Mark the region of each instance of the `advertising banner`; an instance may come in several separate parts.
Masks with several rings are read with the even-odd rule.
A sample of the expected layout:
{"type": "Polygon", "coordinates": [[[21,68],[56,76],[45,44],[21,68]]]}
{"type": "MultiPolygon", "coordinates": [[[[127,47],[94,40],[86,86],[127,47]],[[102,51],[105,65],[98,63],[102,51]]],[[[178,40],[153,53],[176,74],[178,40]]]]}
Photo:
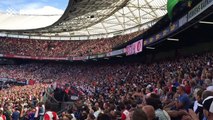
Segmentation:
{"type": "Polygon", "coordinates": [[[41,60],[68,60],[68,58],[66,57],[37,57],[25,56],[17,55],[5,54],[7,55],[3,55],[3,57],[11,58],[15,58],[28,59],[41,60]]]}
{"type": "Polygon", "coordinates": [[[100,54],[99,53],[98,58],[102,58],[106,56],[106,54],[100,54]]]}
{"type": "Polygon", "coordinates": [[[187,24],[188,19],[187,21],[187,15],[183,16],[180,20],[179,18],[179,27],[183,26],[186,22],[187,24]]]}
{"type": "Polygon", "coordinates": [[[68,60],[68,58],[66,57],[61,58],[59,57],[42,57],[38,58],[37,56],[37,59],[44,60],[68,60]]]}
{"type": "Polygon", "coordinates": [[[134,43],[132,44],[127,46],[126,49],[126,55],[131,55],[135,53],[135,44],[134,43]]]}
{"type": "Polygon", "coordinates": [[[72,60],[84,60],[88,59],[88,56],[77,56],[72,58],[74,59],[72,60]]]}
{"type": "Polygon", "coordinates": [[[213,5],[213,0],[203,0],[191,10],[189,11],[187,15],[183,16],[183,17],[176,21],[166,28],[161,32],[158,33],[150,37],[145,40],[144,41],[144,45],[147,45],[167,36],[175,31],[185,24],[189,21],[191,20],[207,9],[211,6],[213,5]]]}
{"type": "Polygon", "coordinates": [[[107,53],[107,56],[113,56],[120,55],[124,53],[124,49],[119,49],[121,50],[117,50],[107,53]]]}
{"type": "Polygon", "coordinates": [[[94,59],[98,56],[95,55],[91,55],[93,56],[89,56],[89,59],[94,59]]]}
{"type": "Polygon", "coordinates": [[[32,59],[32,57],[30,56],[23,56],[17,55],[13,55],[14,58],[18,58],[27,59],[32,59]]]}
{"type": "Polygon", "coordinates": [[[140,40],[138,41],[134,43],[133,43],[135,47],[135,52],[134,53],[136,54],[140,52],[142,52],[143,46],[143,40],[140,40]]]}
{"type": "Polygon", "coordinates": [[[156,34],[151,37],[147,38],[144,42],[145,45],[148,45],[149,44],[157,41],[160,40],[160,39],[165,37],[177,30],[179,28],[180,28],[179,24],[179,20],[175,22],[168,27],[166,28],[162,31],[156,34]]]}
{"type": "Polygon", "coordinates": [[[203,0],[198,4],[193,8],[193,9],[188,12],[188,21],[190,21],[204,11],[212,5],[213,5],[213,0],[203,0]]]}
{"type": "Polygon", "coordinates": [[[14,55],[9,54],[5,54],[2,56],[9,58],[15,58],[14,55]]]}

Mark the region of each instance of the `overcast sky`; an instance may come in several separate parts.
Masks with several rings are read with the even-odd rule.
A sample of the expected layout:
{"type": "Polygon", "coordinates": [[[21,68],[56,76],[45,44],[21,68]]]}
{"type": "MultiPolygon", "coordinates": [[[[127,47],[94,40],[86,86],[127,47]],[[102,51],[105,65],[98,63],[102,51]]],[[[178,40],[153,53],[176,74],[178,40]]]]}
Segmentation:
{"type": "Polygon", "coordinates": [[[0,11],[3,12],[11,13],[28,14],[44,15],[57,14],[63,14],[63,13],[67,6],[69,0],[0,0],[0,11]]]}

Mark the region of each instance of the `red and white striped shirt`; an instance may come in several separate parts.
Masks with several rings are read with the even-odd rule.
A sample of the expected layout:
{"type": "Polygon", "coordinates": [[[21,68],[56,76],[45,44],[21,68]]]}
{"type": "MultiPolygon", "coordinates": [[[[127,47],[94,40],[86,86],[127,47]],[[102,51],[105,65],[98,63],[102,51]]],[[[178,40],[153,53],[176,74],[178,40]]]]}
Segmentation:
{"type": "Polygon", "coordinates": [[[121,120],[130,120],[130,112],[128,110],[124,110],[121,116],[121,120]]]}
{"type": "Polygon", "coordinates": [[[4,115],[0,115],[0,120],[6,120],[6,116],[4,115]]]}
{"type": "Polygon", "coordinates": [[[48,111],[44,114],[44,120],[58,120],[59,119],[57,113],[56,112],[48,111]]]}

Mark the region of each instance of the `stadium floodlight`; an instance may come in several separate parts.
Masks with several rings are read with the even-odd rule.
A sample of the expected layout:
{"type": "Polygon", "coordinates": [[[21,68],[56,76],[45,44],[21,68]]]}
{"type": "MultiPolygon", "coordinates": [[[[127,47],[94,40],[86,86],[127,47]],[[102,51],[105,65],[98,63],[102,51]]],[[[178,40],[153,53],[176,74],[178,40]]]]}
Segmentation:
{"type": "Polygon", "coordinates": [[[174,41],[178,42],[179,40],[180,39],[171,38],[167,38],[168,41],[174,41]]]}
{"type": "Polygon", "coordinates": [[[204,24],[213,24],[213,22],[205,21],[199,21],[199,23],[204,24]]]}
{"type": "Polygon", "coordinates": [[[152,47],[145,47],[148,49],[154,50],[156,48],[152,47]]]}

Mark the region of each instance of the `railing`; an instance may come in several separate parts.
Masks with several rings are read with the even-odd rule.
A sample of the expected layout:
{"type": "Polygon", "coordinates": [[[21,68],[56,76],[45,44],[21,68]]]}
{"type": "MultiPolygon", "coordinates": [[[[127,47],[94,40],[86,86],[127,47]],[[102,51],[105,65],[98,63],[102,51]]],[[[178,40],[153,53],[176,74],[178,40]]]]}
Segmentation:
{"type": "Polygon", "coordinates": [[[59,115],[57,116],[61,116],[63,112],[70,110],[72,107],[73,109],[74,104],[75,106],[74,102],[63,102],[61,106],[62,109],[56,113],[59,115]]]}
{"type": "MultiPolygon", "coordinates": [[[[48,93],[51,91],[45,90],[45,94],[46,96],[44,97],[48,97],[45,99],[48,100],[53,103],[59,103],[59,101],[58,101],[51,95],[49,95],[53,93],[48,93]]],[[[47,102],[45,101],[44,101],[42,102],[47,102]]],[[[48,87],[48,89],[49,89],[49,88],[48,87]]]]}
{"type": "Polygon", "coordinates": [[[63,102],[57,101],[51,94],[53,93],[49,93],[52,91],[48,91],[49,87],[46,91],[45,89],[45,97],[47,97],[43,99],[43,102],[46,103],[51,104],[51,108],[54,112],[55,110],[59,116],[65,111],[67,111],[73,107],[74,103],[75,102],[63,102]]]}

